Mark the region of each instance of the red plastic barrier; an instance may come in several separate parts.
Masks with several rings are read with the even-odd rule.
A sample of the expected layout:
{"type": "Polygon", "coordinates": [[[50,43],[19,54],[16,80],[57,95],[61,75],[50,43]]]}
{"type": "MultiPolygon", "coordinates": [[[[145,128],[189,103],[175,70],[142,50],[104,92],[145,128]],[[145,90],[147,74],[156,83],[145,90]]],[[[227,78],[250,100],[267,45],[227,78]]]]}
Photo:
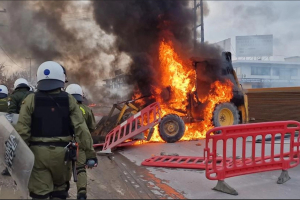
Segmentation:
{"type": "MultiPolygon", "coordinates": [[[[144,160],[141,164],[145,166],[160,167],[178,168],[197,169],[206,169],[206,165],[204,157],[183,156],[155,156],[148,159],[144,160]]],[[[223,158],[221,157],[217,157],[217,166],[223,166],[223,158]]],[[[229,164],[232,162],[232,158],[227,158],[225,163],[229,164]]],[[[211,165],[211,161],[209,161],[208,164],[211,165]]]]}
{"type": "Polygon", "coordinates": [[[206,146],[204,153],[205,161],[213,161],[211,166],[206,162],[206,177],[211,180],[218,180],[222,181],[226,178],[260,172],[276,170],[286,170],[295,167],[299,164],[299,152],[300,139],[298,136],[296,142],[294,141],[295,137],[295,131],[300,131],[300,123],[296,121],[280,121],[276,122],[271,122],[248,124],[236,125],[224,127],[220,127],[209,130],[206,135],[206,146]],[[217,144],[219,140],[223,142],[223,163],[226,163],[227,152],[232,152],[232,157],[233,157],[231,165],[223,165],[221,168],[218,164],[219,160],[217,156],[218,148],[217,144]],[[270,153],[266,152],[266,147],[265,138],[268,134],[272,136],[271,144],[266,144],[270,146],[270,153]],[[252,137],[250,155],[246,155],[247,147],[246,145],[248,137],[252,137]],[[289,134],[291,135],[289,144],[284,144],[284,134],[289,134]],[[281,144],[275,144],[275,135],[277,135],[281,133],[281,144]],[[262,136],[262,143],[256,143],[255,140],[257,136],[262,136]],[[226,142],[232,138],[232,148],[229,149],[226,142]],[[275,155],[275,145],[279,145],[280,152],[275,155]],[[241,144],[241,149],[238,149],[237,144],[241,144]],[[242,156],[239,160],[237,156],[242,156]],[[212,148],[209,147],[210,141],[212,148]],[[261,149],[260,153],[257,152],[261,149]],[[237,155],[239,153],[242,155],[237,155]]]}
{"type": "MultiPolygon", "coordinates": [[[[134,145],[134,144],[139,141],[135,140],[134,141],[124,142],[123,142],[120,144],[115,147],[121,147],[134,145]]],[[[103,147],[104,145],[104,143],[100,143],[96,144],[93,144],[94,149],[95,148],[99,147],[103,147]]]]}
{"type": "Polygon", "coordinates": [[[104,115],[101,113],[94,113],[94,116],[97,116],[102,117],[104,115]]]}
{"type": "Polygon", "coordinates": [[[160,106],[158,102],[155,102],[143,109],[139,112],[133,116],[132,116],[121,124],[116,127],[111,131],[107,134],[103,148],[103,151],[110,152],[112,148],[117,146],[123,142],[147,130],[148,129],[150,129],[160,122],[161,118],[161,111],[160,106]]]}

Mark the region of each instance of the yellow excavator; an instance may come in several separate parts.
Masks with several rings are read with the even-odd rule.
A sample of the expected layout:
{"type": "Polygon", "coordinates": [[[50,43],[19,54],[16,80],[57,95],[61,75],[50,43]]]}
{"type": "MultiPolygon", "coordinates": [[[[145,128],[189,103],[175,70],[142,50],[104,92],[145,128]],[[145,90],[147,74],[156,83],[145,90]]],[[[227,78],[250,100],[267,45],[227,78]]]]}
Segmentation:
{"type": "Polygon", "coordinates": [[[210,84],[207,80],[205,75],[217,72],[211,72],[211,70],[214,70],[214,66],[221,64],[221,78],[224,79],[229,79],[233,84],[233,98],[228,102],[223,103],[216,105],[213,112],[213,116],[212,120],[215,127],[233,125],[241,123],[246,123],[249,121],[248,112],[248,100],[247,96],[239,82],[235,71],[234,70],[232,65],[231,54],[230,52],[222,52],[222,58],[221,63],[217,60],[199,58],[195,57],[191,58],[196,71],[197,83],[201,86],[196,86],[196,91],[190,94],[189,103],[187,114],[187,118],[184,122],[190,122],[190,123],[201,120],[201,118],[206,113],[200,113],[196,111],[201,109],[204,103],[197,102],[197,96],[201,93],[205,93],[205,89],[209,89],[210,84]]]}
{"type": "MultiPolygon", "coordinates": [[[[248,99],[246,94],[239,82],[236,74],[232,65],[231,52],[223,52],[221,61],[216,59],[205,59],[197,57],[192,57],[191,60],[195,69],[196,73],[196,90],[190,93],[188,99],[188,104],[185,111],[175,110],[182,113],[180,116],[183,120],[185,124],[189,123],[193,123],[200,122],[204,119],[205,114],[204,109],[209,102],[200,102],[198,99],[200,94],[206,96],[209,91],[211,82],[210,78],[215,75],[215,78],[228,79],[233,83],[233,98],[229,102],[221,103],[215,106],[213,113],[212,121],[214,126],[216,127],[234,125],[244,123],[248,123],[249,119],[248,108],[248,99]],[[221,67],[221,72],[220,72],[220,65],[221,67]],[[221,73],[221,75],[217,74],[221,73]]],[[[172,142],[180,140],[183,134],[178,133],[176,134],[170,133],[167,138],[168,138],[167,142],[172,142]]],[[[173,121],[173,126],[177,127],[176,121],[173,121]]],[[[167,130],[164,134],[168,134],[167,130]]],[[[164,95],[169,97],[170,95],[164,95]]],[[[167,91],[171,92],[170,90],[167,91]]]]}
{"type": "MultiPolygon", "coordinates": [[[[188,99],[188,105],[185,111],[176,110],[177,113],[181,113],[180,116],[173,114],[168,114],[164,116],[158,126],[160,135],[163,140],[169,143],[172,143],[178,141],[183,137],[185,130],[185,123],[195,123],[203,120],[205,113],[203,111],[207,102],[202,103],[197,98],[200,93],[205,94],[205,89],[210,89],[210,83],[206,78],[210,76],[205,76],[206,73],[216,73],[213,66],[222,66],[221,71],[221,78],[228,79],[234,84],[233,93],[233,98],[228,102],[219,104],[214,108],[212,121],[215,127],[233,125],[241,123],[246,123],[249,121],[248,112],[248,98],[239,82],[232,65],[231,54],[230,52],[222,52],[222,61],[213,59],[191,58],[194,67],[198,76],[196,76],[199,87],[196,86],[196,91],[189,94],[188,99]]],[[[111,130],[124,121],[141,110],[138,106],[134,105],[135,100],[130,100],[114,104],[108,116],[104,116],[99,122],[96,130],[91,134],[95,143],[103,142],[106,136],[111,130]],[[118,114],[114,114],[114,110],[119,110],[118,114]]],[[[145,139],[144,135],[142,134],[132,139],[145,139]]],[[[172,92],[166,88],[165,91],[172,92]]],[[[148,137],[152,134],[149,132],[148,137]]]]}

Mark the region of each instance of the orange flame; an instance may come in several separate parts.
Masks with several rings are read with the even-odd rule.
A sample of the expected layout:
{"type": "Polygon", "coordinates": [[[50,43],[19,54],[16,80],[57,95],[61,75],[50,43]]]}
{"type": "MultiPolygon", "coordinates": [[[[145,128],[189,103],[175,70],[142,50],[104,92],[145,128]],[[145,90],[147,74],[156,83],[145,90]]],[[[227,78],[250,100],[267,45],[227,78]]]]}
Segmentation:
{"type": "Polygon", "coordinates": [[[203,138],[205,138],[206,134],[206,132],[214,127],[212,122],[213,112],[215,108],[215,106],[221,103],[229,102],[232,97],[233,97],[232,89],[233,83],[226,79],[225,83],[223,83],[219,81],[215,81],[215,82],[211,84],[210,92],[209,93],[205,98],[200,100],[202,102],[208,102],[208,103],[204,110],[205,115],[204,116],[204,120],[201,122],[196,123],[192,124],[186,124],[186,131],[182,139],[180,140],[193,140],[203,138]]]}
{"type": "MultiPolygon", "coordinates": [[[[167,102],[167,103],[162,99],[161,95],[163,91],[161,88],[155,88],[156,96],[156,100],[161,104],[162,116],[169,114],[176,114],[180,116],[184,116],[183,112],[178,112],[175,110],[181,110],[186,112],[186,107],[188,103],[187,98],[188,94],[195,90],[195,78],[196,74],[190,63],[188,64],[183,62],[176,53],[171,42],[162,41],[159,48],[159,52],[160,68],[162,76],[161,79],[162,88],[169,87],[172,93],[167,102]]],[[[209,93],[199,101],[207,103],[203,113],[205,113],[203,121],[186,125],[186,130],[182,140],[194,140],[204,138],[207,131],[213,127],[212,120],[211,121],[214,109],[217,104],[225,102],[229,102],[233,95],[232,92],[232,83],[228,80],[223,83],[219,81],[217,81],[211,84],[209,93]]],[[[163,142],[158,132],[158,128],[157,125],[150,141],[163,142]]]]}

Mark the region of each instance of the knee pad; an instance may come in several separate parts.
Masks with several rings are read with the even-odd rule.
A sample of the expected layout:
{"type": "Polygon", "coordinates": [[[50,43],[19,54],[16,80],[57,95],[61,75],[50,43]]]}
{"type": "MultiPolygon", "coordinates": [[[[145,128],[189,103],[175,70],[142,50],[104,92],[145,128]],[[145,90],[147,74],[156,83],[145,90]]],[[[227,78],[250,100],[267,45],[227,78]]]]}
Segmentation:
{"type": "Polygon", "coordinates": [[[86,171],[85,167],[78,167],[76,168],[77,172],[77,175],[79,175],[79,174],[84,172],[85,174],[86,172],[86,171]]]}

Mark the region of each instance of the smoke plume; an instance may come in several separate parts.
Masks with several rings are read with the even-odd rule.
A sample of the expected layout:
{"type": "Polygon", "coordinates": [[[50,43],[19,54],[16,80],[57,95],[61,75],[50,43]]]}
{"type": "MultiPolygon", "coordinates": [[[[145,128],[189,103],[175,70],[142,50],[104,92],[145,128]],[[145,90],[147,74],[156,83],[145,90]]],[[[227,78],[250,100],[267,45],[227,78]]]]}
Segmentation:
{"type": "MultiPolygon", "coordinates": [[[[16,59],[21,59],[27,57],[34,57],[34,62],[32,72],[33,77],[38,66],[44,61],[51,60],[60,62],[67,70],[68,79],[70,83],[78,83],[87,89],[89,96],[93,96],[93,102],[111,95],[103,88],[96,85],[102,80],[113,75],[114,71],[121,68],[125,71],[128,64],[129,66],[127,72],[133,76],[128,83],[134,87],[134,91],[138,90],[144,95],[152,94],[153,87],[159,84],[158,78],[160,76],[158,53],[160,42],[170,40],[174,45],[175,50],[183,59],[188,60],[192,56],[207,58],[222,59],[220,50],[207,44],[199,44],[194,50],[192,32],[194,18],[192,8],[192,1],[174,0],[102,0],[90,2],[84,5],[75,3],[71,1],[11,1],[5,2],[9,23],[8,32],[0,32],[1,38],[1,45],[16,59]],[[94,20],[87,21],[83,18],[73,24],[66,15],[76,12],[83,7],[84,13],[92,13],[94,20]]],[[[221,63],[216,61],[213,65],[214,73],[207,74],[203,73],[202,77],[212,82],[220,77],[221,63]]],[[[205,2],[204,16],[210,12],[205,2]]],[[[130,87],[123,95],[131,91],[130,87]]]]}
{"type": "MultiPolygon", "coordinates": [[[[160,65],[158,58],[158,51],[161,40],[171,40],[174,45],[177,53],[183,58],[188,60],[192,55],[203,58],[213,58],[219,61],[210,64],[211,69],[210,73],[199,73],[199,76],[207,80],[209,84],[220,78],[221,72],[221,50],[207,44],[198,44],[196,49],[193,48],[193,42],[192,31],[194,19],[192,8],[192,1],[172,0],[128,0],[124,1],[93,1],[94,13],[94,18],[102,30],[109,34],[116,35],[115,48],[120,52],[124,52],[130,56],[132,60],[130,67],[130,73],[133,75],[130,84],[135,83],[137,89],[144,95],[148,95],[159,82],[157,79],[160,65]]],[[[204,15],[208,14],[209,10],[205,1],[204,15]]],[[[198,70],[203,71],[207,67],[203,66],[198,70]]],[[[202,84],[201,80],[197,80],[198,82],[202,84]]],[[[190,64],[191,69],[194,67],[190,64]]],[[[167,74],[162,76],[169,76],[167,74]]]]}
{"type": "MultiPolygon", "coordinates": [[[[74,25],[70,26],[71,22],[66,21],[66,13],[70,13],[78,11],[78,6],[70,1],[8,1],[3,5],[7,11],[8,27],[8,31],[1,31],[1,45],[11,54],[14,59],[19,60],[29,57],[33,57],[32,76],[35,77],[36,71],[39,65],[44,62],[50,60],[57,61],[63,65],[67,70],[67,75],[70,83],[77,83],[87,88],[89,93],[93,95],[95,101],[107,94],[103,91],[99,92],[99,88],[95,87],[99,79],[103,79],[109,72],[109,68],[110,62],[114,60],[113,56],[114,52],[110,45],[111,41],[104,32],[98,29],[87,29],[83,26],[88,22],[82,23],[78,21],[74,25]],[[89,40],[91,38],[95,39],[93,41],[89,40]],[[103,38],[106,42],[101,41],[103,38]]],[[[87,13],[91,7],[87,6],[87,13]]]]}

